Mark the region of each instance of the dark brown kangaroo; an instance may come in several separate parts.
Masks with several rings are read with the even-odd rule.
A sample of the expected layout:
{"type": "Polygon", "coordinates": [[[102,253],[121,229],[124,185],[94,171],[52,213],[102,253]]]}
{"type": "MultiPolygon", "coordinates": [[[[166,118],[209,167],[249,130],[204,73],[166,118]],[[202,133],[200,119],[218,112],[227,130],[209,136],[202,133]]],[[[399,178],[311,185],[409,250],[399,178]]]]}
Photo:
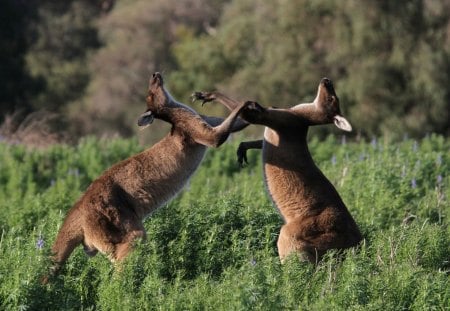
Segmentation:
{"type": "MultiPolygon", "coordinates": [[[[265,180],[269,193],[285,222],[281,229],[277,245],[280,257],[282,261],[291,253],[295,252],[311,262],[315,263],[320,260],[324,253],[330,249],[343,249],[355,246],[361,241],[362,237],[356,224],[335,188],[315,164],[310,154],[307,143],[307,135],[308,127],[314,125],[333,123],[339,128],[346,131],[351,131],[351,124],[340,114],[339,101],[331,81],[325,77],[319,85],[317,95],[313,103],[300,104],[288,109],[263,108],[255,102],[242,110],[241,117],[248,123],[265,125],[264,140],[241,143],[238,150],[238,160],[241,164],[246,161],[246,149],[263,149],[263,159],[265,180]]],[[[192,96],[205,102],[216,100],[230,109],[235,109],[239,103],[217,92],[196,92],[192,96]]]]}
{"type": "Polygon", "coordinates": [[[244,105],[238,105],[225,120],[220,118],[199,116],[193,109],[175,101],[163,86],[163,77],[156,72],[151,79],[146,100],[148,110],[139,118],[138,125],[145,126],[151,123],[155,117],[172,124],[171,132],[155,145],[144,151],[112,166],[90,185],[84,194],[69,211],[52,247],[54,265],[51,270],[54,275],[70,255],[76,246],[82,244],[86,253],[92,257],[99,251],[107,255],[112,262],[119,261],[130,252],[136,239],[145,238],[146,233],[142,223],[143,219],[177,194],[183,187],[198,167],[203,158],[208,146],[216,147],[221,145],[229,135],[230,131],[237,131],[248,125],[237,118],[244,105]]]}

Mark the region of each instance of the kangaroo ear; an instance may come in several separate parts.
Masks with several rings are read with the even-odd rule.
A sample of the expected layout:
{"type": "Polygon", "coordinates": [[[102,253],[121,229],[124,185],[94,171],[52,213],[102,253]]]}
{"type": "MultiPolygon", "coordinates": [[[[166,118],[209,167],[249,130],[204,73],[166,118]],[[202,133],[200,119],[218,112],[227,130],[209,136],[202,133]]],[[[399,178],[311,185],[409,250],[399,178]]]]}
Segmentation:
{"type": "Polygon", "coordinates": [[[149,125],[153,122],[154,118],[154,117],[151,111],[147,111],[139,117],[137,124],[141,127],[145,127],[149,125]]]}
{"type": "Polygon", "coordinates": [[[352,127],[348,120],[343,117],[344,116],[336,115],[334,118],[334,123],[339,129],[350,132],[351,130],[352,132],[352,127]]]}

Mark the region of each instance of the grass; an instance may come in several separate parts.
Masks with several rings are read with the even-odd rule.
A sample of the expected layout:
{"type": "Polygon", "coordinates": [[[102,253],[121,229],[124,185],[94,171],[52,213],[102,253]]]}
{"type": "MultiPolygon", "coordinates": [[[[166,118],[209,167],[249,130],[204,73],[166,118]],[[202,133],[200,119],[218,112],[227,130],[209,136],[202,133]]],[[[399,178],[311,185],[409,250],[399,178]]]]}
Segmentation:
{"type": "Polygon", "coordinates": [[[56,281],[46,286],[40,285],[40,278],[48,269],[48,257],[51,245],[67,211],[93,180],[110,165],[142,150],[135,140],[100,141],[90,138],[73,147],[58,145],[45,150],[30,150],[19,145],[0,144],[0,309],[7,310],[326,310],[448,310],[450,305],[449,273],[450,265],[450,233],[448,222],[450,211],[450,140],[433,135],[419,141],[407,140],[397,143],[390,143],[374,139],[370,142],[349,143],[331,135],[326,141],[311,140],[310,149],[318,165],[334,184],[360,227],[365,239],[359,248],[346,251],[343,257],[330,252],[318,266],[298,262],[294,257],[281,266],[277,257],[276,240],[282,222],[266,193],[263,185],[260,155],[259,151],[249,151],[249,166],[243,169],[237,168],[235,154],[238,140],[230,141],[219,148],[210,150],[201,167],[181,194],[145,221],[148,237],[147,243],[140,244],[124,264],[121,273],[114,270],[102,254],[88,260],[80,247],[76,249],[56,281]]]}

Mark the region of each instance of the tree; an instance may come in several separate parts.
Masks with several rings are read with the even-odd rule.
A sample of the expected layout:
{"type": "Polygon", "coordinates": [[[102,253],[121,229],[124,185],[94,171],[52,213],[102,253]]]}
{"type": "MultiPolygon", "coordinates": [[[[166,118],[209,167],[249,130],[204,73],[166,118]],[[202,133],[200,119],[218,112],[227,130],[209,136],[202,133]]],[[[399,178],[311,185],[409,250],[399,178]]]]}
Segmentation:
{"type": "Polygon", "coordinates": [[[449,110],[450,97],[447,82],[449,78],[450,3],[444,0],[436,1],[357,1],[333,2],[322,0],[266,1],[234,0],[226,9],[215,32],[195,38],[189,37],[176,45],[175,52],[180,70],[171,75],[176,78],[181,77],[179,92],[186,93],[191,89],[207,89],[218,88],[238,98],[258,100],[263,104],[285,107],[312,100],[321,77],[326,76],[334,80],[344,111],[355,126],[357,132],[366,136],[383,134],[400,138],[406,133],[418,136],[430,131],[450,133],[449,110]],[[188,57],[198,50],[194,60],[188,57]]]}
{"type": "MultiPolygon", "coordinates": [[[[0,114],[21,108],[28,112],[44,108],[68,116],[73,135],[118,133],[127,136],[135,132],[135,119],[145,108],[145,97],[148,78],[153,71],[162,71],[167,79],[167,85],[176,98],[186,102],[193,91],[219,89],[241,100],[250,99],[259,101],[262,105],[285,107],[313,100],[320,78],[326,76],[334,80],[344,114],[349,118],[357,133],[368,137],[382,134],[398,138],[406,134],[421,136],[428,132],[450,134],[450,5],[449,0],[409,0],[387,1],[269,0],[265,1],[243,0],[154,0],[123,0],[114,5],[114,0],[23,1],[5,0],[0,3],[1,28],[0,33],[0,114]]],[[[219,113],[222,107],[210,105],[207,113],[219,113]]],[[[332,127],[318,127],[320,131],[332,127]]]]}
{"type": "MultiPolygon", "coordinates": [[[[172,52],[172,46],[184,32],[188,32],[197,35],[213,24],[220,14],[220,9],[224,1],[193,0],[189,1],[163,0],[158,1],[131,0],[119,2],[111,13],[103,17],[99,23],[100,36],[104,46],[92,57],[89,64],[92,68],[94,75],[88,89],[87,95],[70,108],[71,119],[75,120],[80,134],[93,133],[107,135],[118,133],[126,136],[134,133],[137,116],[145,110],[145,97],[149,78],[153,71],[161,71],[165,74],[177,68],[172,52]]],[[[172,80],[168,79],[169,87],[172,80]]]]}
{"type": "Polygon", "coordinates": [[[449,133],[449,90],[444,81],[449,80],[448,60],[450,55],[449,32],[450,3],[446,1],[386,1],[375,2],[367,1],[347,1],[335,20],[340,21],[336,26],[336,41],[342,43],[330,59],[331,64],[340,61],[343,78],[339,84],[343,93],[343,98],[351,104],[351,116],[362,133],[373,135],[380,134],[396,137],[401,137],[407,133],[417,136],[422,136],[427,132],[449,133]]]}
{"type": "Polygon", "coordinates": [[[97,34],[96,20],[104,8],[99,1],[72,1],[43,1],[39,3],[36,20],[33,24],[31,36],[33,40],[26,57],[27,65],[32,76],[41,81],[41,88],[32,101],[33,108],[37,110],[44,108],[51,111],[63,111],[63,107],[80,98],[89,82],[90,73],[86,63],[91,52],[99,48],[100,44],[97,34]]]}
{"type": "Polygon", "coordinates": [[[26,2],[14,0],[3,0],[0,3],[0,83],[0,122],[2,122],[5,114],[20,110],[26,113],[31,111],[28,99],[33,93],[34,87],[34,81],[27,72],[26,65],[24,58],[28,48],[27,35],[28,23],[35,18],[35,1],[26,2]]]}

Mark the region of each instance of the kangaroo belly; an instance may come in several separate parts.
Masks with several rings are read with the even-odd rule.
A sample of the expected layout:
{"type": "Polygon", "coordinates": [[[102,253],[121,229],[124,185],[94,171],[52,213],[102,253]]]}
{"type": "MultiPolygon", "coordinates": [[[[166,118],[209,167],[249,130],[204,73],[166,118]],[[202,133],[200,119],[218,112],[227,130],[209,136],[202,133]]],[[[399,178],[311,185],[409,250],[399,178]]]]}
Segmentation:
{"type": "Polygon", "coordinates": [[[321,212],[324,208],[337,209],[346,209],[339,195],[334,187],[315,164],[310,155],[305,145],[300,144],[296,141],[289,141],[281,139],[274,131],[266,129],[263,148],[264,178],[267,189],[273,202],[279,210],[285,221],[303,216],[321,212]]]}
{"type": "Polygon", "coordinates": [[[142,153],[142,156],[134,158],[137,164],[133,165],[137,171],[127,175],[126,168],[124,176],[118,178],[121,182],[124,189],[132,199],[135,211],[142,218],[146,216],[175,196],[186,184],[200,164],[206,152],[207,147],[197,144],[184,145],[180,144],[176,141],[166,140],[164,144],[157,144],[150,149],[147,153],[142,153]]]}

